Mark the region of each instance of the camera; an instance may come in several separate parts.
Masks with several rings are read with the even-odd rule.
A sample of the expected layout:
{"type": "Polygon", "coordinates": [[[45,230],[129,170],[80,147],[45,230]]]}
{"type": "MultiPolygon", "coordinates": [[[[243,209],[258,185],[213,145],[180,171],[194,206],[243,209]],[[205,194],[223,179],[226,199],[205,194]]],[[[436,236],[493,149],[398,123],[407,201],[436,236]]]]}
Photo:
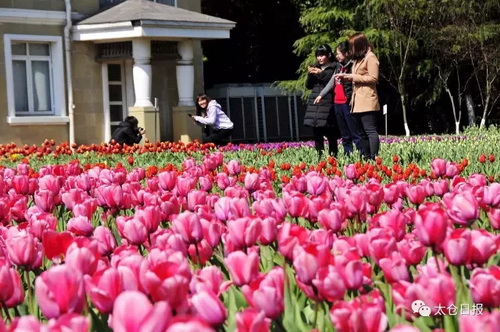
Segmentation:
{"type": "Polygon", "coordinates": [[[139,131],[143,131],[145,129],[141,127],[138,128],[139,131]]]}

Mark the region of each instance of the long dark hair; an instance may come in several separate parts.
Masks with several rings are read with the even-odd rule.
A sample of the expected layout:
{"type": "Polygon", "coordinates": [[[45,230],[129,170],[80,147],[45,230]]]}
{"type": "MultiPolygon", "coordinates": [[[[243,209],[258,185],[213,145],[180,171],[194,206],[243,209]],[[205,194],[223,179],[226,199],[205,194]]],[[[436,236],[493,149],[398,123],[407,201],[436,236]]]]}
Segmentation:
{"type": "Polygon", "coordinates": [[[207,101],[207,105],[211,100],[211,98],[207,95],[203,93],[199,93],[201,94],[198,94],[195,100],[196,111],[196,115],[198,116],[202,116],[203,113],[206,113],[206,109],[201,107],[199,104],[200,99],[201,100],[205,100],[207,101]]]}
{"type": "Polygon", "coordinates": [[[356,33],[349,38],[350,52],[351,58],[356,61],[364,58],[369,50],[373,48],[371,44],[363,33],[356,33]]]}

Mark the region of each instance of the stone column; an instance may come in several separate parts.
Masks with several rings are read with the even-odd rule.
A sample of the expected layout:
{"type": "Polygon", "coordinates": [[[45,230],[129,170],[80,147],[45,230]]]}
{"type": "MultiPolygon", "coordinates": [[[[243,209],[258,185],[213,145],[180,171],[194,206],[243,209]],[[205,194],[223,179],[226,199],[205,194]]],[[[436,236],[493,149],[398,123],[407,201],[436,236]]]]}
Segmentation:
{"type": "Polygon", "coordinates": [[[177,61],[176,71],[178,92],[179,98],[178,106],[194,106],[194,96],[193,94],[194,86],[193,45],[192,40],[185,40],[178,43],[178,52],[181,57],[181,59],[177,61]]]}
{"type": "Polygon", "coordinates": [[[135,96],[135,102],[134,106],[154,106],[151,102],[151,91],[152,73],[150,61],[151,57],[151,49],[150,40],[146,39],[132,39],[134,65],[133,68],[133,76],[135,96]]]}
{"type": "Polygon", "coordinates": [[[132,43],[133,49],[133,57],[134,61],[133,70],[133,76],[135,99],[134,107],[129,107],[129,115],[135,116],[139,122],[139,126],[145,129],[146,131],[145,137],[149,139],[152,142],[160,140],[160,128],[159,113],[155,108],[151,101],[151,92],[152,72],[150,60],[151,58],[151,51],[150,40],[146,39],[133,39],[132,43]]]}

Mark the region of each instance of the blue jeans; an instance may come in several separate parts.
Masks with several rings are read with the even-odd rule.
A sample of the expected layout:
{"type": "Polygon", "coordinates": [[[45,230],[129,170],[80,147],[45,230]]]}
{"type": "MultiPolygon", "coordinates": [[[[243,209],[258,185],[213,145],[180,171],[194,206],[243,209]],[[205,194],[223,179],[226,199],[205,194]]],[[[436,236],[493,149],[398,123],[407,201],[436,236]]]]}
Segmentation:
{"type": "Polygon", "coordinates": [[[348,155],[353,152],[353,143],[355,144],[358,151],[362,154],[360,131],[355,119],[353,117],[350,112],[350,106],[347,104],[334,104],[335,114],[339,128],[342,139],[342,143],[344,150],[344,154],[348,155]]]}

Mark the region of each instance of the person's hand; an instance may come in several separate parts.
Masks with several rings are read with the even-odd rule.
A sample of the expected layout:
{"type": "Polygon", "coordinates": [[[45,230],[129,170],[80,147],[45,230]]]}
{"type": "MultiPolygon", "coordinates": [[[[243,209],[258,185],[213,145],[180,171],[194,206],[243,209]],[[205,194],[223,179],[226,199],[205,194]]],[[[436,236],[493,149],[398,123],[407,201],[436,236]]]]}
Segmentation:
{"type": "Polygon", "coordinates": [[[308,68],[308,72],[312,74],[317,74],[321,73],[322,70],[320,68],[309,66],[308,68]]]}
{"type": "Polygon", "coordinates": [[[323,97],[320,96],[316,97],[316,98],[313,103],[316,104],[320,103],[322,99],[322,98],[323,97]]]}
{"type": "Polygon", "coordinates": [[[352,81],[352,74],[340,73],[335,75],[335,79],[339,80],[348,81],[352,81]]]}

